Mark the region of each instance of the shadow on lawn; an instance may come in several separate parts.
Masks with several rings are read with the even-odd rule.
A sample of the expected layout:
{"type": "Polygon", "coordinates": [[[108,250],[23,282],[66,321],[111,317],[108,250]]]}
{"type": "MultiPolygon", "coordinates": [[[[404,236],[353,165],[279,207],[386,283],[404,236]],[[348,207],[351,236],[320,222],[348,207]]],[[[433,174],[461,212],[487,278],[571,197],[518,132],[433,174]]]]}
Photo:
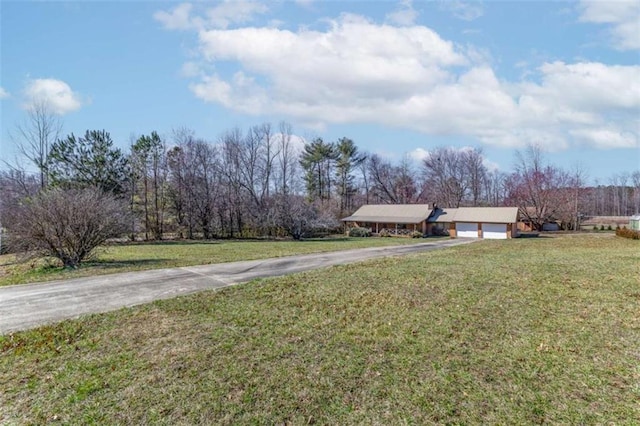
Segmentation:
{"type": "Polygon", "coordinates": [[[300,240],[295,240],[291,238],[224,238],[208,240],[201,239],[187,240],[162,240],[156,241],[152,240],[148,241],[111,241],[104,245],[107,247],[134,246],[141,245],[174,246],[182,246],[208,244],[216,244],[252,242],[267,242],[271,243],[286,242],[347,242],[351,239],[347,237],[335,236],[337,237],[324,237],[304,238],[300,240]]]}
{"type": "Polygon", "coordinates": [[[161,258],[157,259],[147,259],[125,260],[109,260],[89,261],[81,263],[81,269],[88,268],[109,269],[113,269],[127,267],[134,267],[141,266],[139,267],[155,266],[166,265],[173,259],[166,259],[161,258]]]}
{"type": "MultiPolygon", "coordinates": [[[[347,242],[352,241],[347,237],[319,237],[315,238],[304,238],[298,241],[305,242],[347,242]]],[[[288,240],[291,241],[296,241],[294,240],[288,240]]]]}
{"type": "Polygon", "coordinates": [[[110,241],[104,245],[107,247],[134,246],[140,245],[175,246],[202,244],[220,244],[224,242],[230,240],[161,240],[153,241],[155,240],[145,241],[110,241]]]}

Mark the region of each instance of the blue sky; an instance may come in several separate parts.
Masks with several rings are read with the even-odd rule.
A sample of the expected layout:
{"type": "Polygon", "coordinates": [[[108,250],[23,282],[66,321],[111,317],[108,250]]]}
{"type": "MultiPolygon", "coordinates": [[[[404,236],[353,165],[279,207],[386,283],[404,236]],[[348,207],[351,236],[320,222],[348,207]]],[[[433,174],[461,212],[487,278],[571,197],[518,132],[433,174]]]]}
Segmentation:
{"type": "Polygon", "coordinates": [[[16,155],[15,142],[10,135],[35,99],[47,99],[64,124],[64,134],[92,129],[107,129],[119,146],[126,148],[132,135],[156,131],[169,137],[173,128],[185,126],[193,129],[198,136],[214,142],[225,130],[267,122],[289,121],[296,135],[306,139],[320,137],[330,141],[345,136],[354,140],[360,148],[399,160],[405,155],[418,160],[436,146],[482,147],[488,166],[510,172],[514,163],[514,152],[533,142],[548,150],[547,159],[567,170],[579,164],[593,178],[606,183],[612,175],[640,169],[640,1],[553,2],[525,1],[498,2],[434,1],[305,1],[154,2],[150,1],[66,2],[0,2],[0,105],[1,109],[0,158],[11,161],[16,155]]]}

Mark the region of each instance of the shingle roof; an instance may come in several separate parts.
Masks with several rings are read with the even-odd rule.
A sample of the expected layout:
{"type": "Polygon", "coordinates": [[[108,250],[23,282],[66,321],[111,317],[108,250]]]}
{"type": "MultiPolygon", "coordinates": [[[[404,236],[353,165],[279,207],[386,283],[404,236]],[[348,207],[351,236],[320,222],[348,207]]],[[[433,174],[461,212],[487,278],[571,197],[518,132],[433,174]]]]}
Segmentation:
{"type": "Polygon", "coordinates": [[[458,209],[454,208],[448,208],[444,209],[438,208],[434,210],[433,215],[429,217],[428,222],[449,223],[454,221],[455,215],[458,209]]]}
{"type": "Polygon", "coordinates": [[[498,223],[515,223],[518,219],[518,207],[465,207],[457,209],[454,218],[455,222],[475,222],[498,223]]]}
{"type": "Polygon", "coordinates": [[[407,204],[399,205],[389,204],[387,205],[365,205],[360,208],[350,216],[342,219],[342,221],[368,222],[389,223],[418,223],[424,220],[430,215],[431,211],[428,204],[407,204]]]}
{"type": "Polygon", "coordinates": [[[497,223],[515,223],[518,219],[518,207],[461,207],[457,209],[437,209],[430,218],[431,210],[427,204],[413,204],[395,205],[389,204],[387,205],[365,205],[358,209],[353,215],[343,218],[342,221],[349,222],[405,223],[418,223],[428,218],[428,222],[474,222],[497,223]]]}

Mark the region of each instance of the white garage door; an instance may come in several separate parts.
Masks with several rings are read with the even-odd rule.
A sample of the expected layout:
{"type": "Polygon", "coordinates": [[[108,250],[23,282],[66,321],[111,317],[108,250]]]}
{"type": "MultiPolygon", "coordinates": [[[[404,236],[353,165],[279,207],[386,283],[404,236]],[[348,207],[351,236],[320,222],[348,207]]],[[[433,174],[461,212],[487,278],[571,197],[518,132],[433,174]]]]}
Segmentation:
{"type": "Polygon", "coordinates": [[[478,227],[477,223],[456,223],[456,236],[463,238],[478,238],[478,227]]]}
{"type": "Polygon", "coordinates": [[[483,238],[488,239],[507,239],[507,224],[497,224],[483,223],[482,226],[483,234],[483,238]]]}

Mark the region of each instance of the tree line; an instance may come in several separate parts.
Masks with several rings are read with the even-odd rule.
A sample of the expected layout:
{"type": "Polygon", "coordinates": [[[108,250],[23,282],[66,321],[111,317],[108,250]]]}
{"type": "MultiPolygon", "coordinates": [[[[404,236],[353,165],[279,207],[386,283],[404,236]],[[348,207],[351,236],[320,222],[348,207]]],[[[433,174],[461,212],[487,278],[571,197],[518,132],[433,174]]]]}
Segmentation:
{"type": "MultiPolygon", "coordinates": [[[[94,191],[98,197],[110,200],[108,209],[119,224],[115,229],[132,239],[159,240],[169,236],[181,238],[291,237],[298,239],[312,232],[330,232],[339,229],[339,220],[365,203],[429,203],[444,207],[517,205],[537,228],[548,219],[558,220],[568,229],[578,227],[582,216],[603,214],[629,215],[640,211],[640,172],[613,176],[611,185],[586,186],[586,173],[578,168],[567,171],[550,164],[539,147],[531,146],[517,154],[515,169],[509,173],[487,169],[481,148],[435,147],[418,163],[405,156],[399,163],[365,151],[347,136],[333,142],[317,138],[301,144],[288,123],[256,125],[246,129],[232,128],[213,141],[203,140],[188,128],[178,128],[166,138],[154,131],[131,138],[128,150],[119,149],[106,130],[87,130],[83,136],[72,134],[60,138],[61,125],[43,104],[29,111],[29,120],[18,129],[20,151],[35,167],[37,173],[29,173],[15,164],[0,173],[0,220],[9,233],[26,235],[24,220],[13,219],[20,216],[34,218],[24,210],[37,199],[44,205],[53,201],[42,197],[60,198],[73,191],[77,199],[83,198],[78,191],[94,191]],[[114,204],[119,206],[119,214],[114,213],[114,204]]],[[[88,209],[78,205],[79,211],[89,215],[88,209]]],[[[65,196],[66,203],[73,203],[73,197],[65,196]]]]}

